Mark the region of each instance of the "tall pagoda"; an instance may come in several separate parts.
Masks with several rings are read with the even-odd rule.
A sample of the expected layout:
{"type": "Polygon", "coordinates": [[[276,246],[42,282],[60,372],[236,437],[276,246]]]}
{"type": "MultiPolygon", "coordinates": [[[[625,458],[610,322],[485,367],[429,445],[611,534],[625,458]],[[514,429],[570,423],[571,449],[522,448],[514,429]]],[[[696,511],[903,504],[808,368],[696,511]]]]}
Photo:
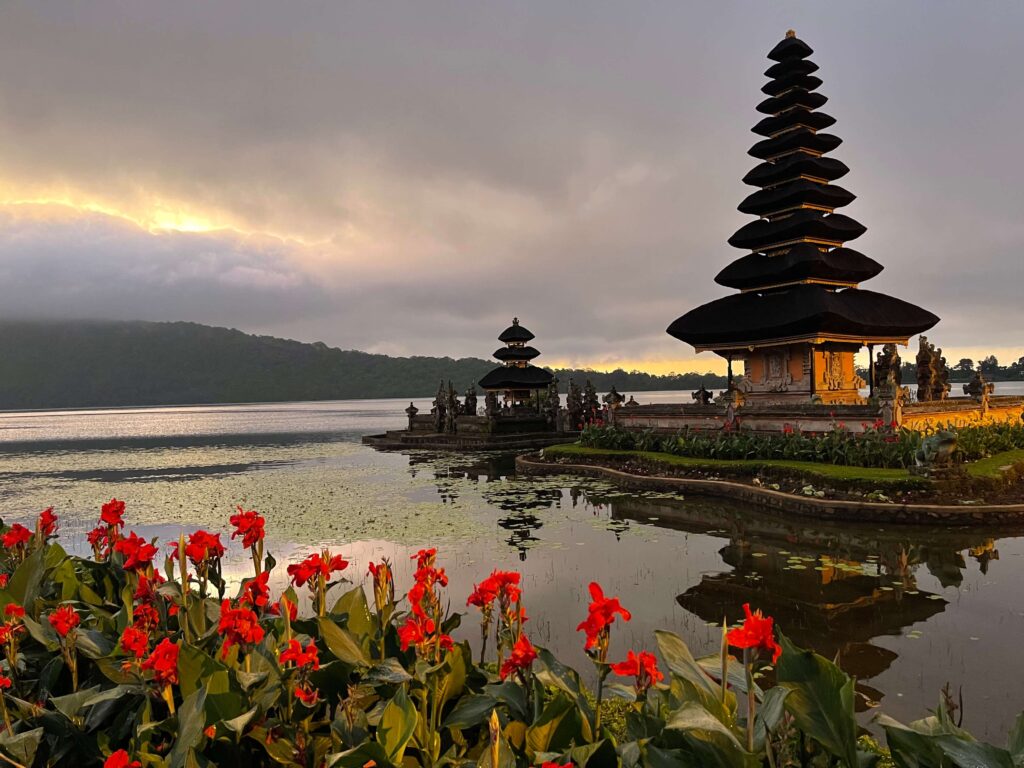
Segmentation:
{"type": "Polygon", "coordinates": [[[514,318],[513,323],[500,334],[498,340],[506,345],[492,353],[503,364],[487,373],[478,383],[487,392],[501,393],[506,404],[513,406],[521,406],[528,402],[535,391],[547,389],[553,379],[553,374],[530,363],[541,353],[529,344],[536,336],[519,323],[519,318],[514,318]]]}
{"type": "Polygon", "coordinates": [[[759,217],[739,229],[727,242],[748,252],[721,270],[715,282],[741,292],[700,306],[674,321],[666,332],[702,351],[711,350],[729,360],[731,388],[733,360],[743,360],[745,373],[734,385],[752,403],[818,402],[832,404],[862,403],[858,390],[866,384],[854,371],[854,355],[861,347],[896,343],[906,345],[910,337],[931,328],[940,319],[926,310],[891,296],[858,288],[861,282],[876,276],[884,269],[878,262],[844,245],[865,233],[864,225],[834,210],[850,204],[856,196],[834,183],[850,171],[840,160],[824,156],[842,143],[840,137],[824,132],[836,119],[818,110],[828,99],[816,91],[822,81],[813,74],[819,67],[808,58],[814,51],[791,31],[767,55],[774,62],[764,74],[771,79],[761,90],[769,97],[756,106],[766,116],[752,130],[762,138],[748,152],[761,162],[742,179],[757,189],[738,206],[739,211],[759,217]]]}

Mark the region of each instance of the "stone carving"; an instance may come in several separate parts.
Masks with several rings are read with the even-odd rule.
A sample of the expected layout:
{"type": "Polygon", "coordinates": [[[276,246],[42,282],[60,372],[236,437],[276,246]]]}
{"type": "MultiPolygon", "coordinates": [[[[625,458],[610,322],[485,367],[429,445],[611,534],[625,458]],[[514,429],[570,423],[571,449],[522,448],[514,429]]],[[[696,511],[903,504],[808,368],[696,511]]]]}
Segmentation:
{"type": "Polygon", "coordinates": [[[496,392],[492,390],[485,393],[485,415],[489,421],[493,422],[496,421],[500,410],[496,392]]]}
{"type": "Polygon", "coordinates": [[[477,416],[477,394],[475,390],[475,383],[472,383],[467,390],[464,396],[463,411],[464,415],[477,416]]]}
{"type": "Polygon", "coordinates": [[[436,397],[435,397],[431,411],[433,418],[434,426],[437,433],[443,432],[445,427],[446,396],[443,379],[441,380],[436,397]]]}
{"type": "Polygon", "coordinates": [[[915,465],[919,472],[929,473],[935,470],[949,469],[953,462],[953,455],[957,446],[957,434],[947,430],[941,430],[923,440],[915,455],[915,465]]]}
{"type": "Polygon", "coordinates": [[[995,387],[993,383],[987,381],[981,372],[977,371],[969,383],[963,385],[963,390],[965,394],[982,403],[986,403],[989,397],[993,394],[995,387]]]}
{"type": "Polygon", "coordinates": [[[408,408],[405,409],[408,419],[408,426],[409,430],[413,430],[413,424],[415,417],[418,413],[419,409],[415,407],[414,403],[411,400],[408,408]]]}
{"type": "Polygon", "coordinates": [[[886,344],[877,355],[874,370],[874,385],[876,389],[888,386],[895,391],[902,386],[902,363],[896,344],[886,344]]]}
{"type": "Polygon", "coordinates": [[[949,381],[949,371],[941,349],[937,349],[934,345],[928,342],[926,336],[919,336],[919,350],[916,358],[917,372],[917,400],[921,402],[938,401],[945,400],[951,388],[949,381]]]}
{"type": "Polygon", "coordinates": [[[566,406],[571,430],[581,429],[583,424],[584,404],[582,393],[570,376],[568,387],[567,402],[566,406]]]}
{"type": "Polygon", "coordinates": [[[824,351],[824,365],[823,378],[825,385],[828,390],[839,390],[844,388],[844,380],[842,366],[842,354],[831,351],[824,351]]]}
{"type": "Polygon", "coordinates": [[[619,393],[613,384],[610,390],[601,400],[606,404],[613,410],[614,410],[621,406],[625,400],[625,396],[619,393]]]}
{"type": "Polygon", "coordinates": [[[453,435],[456,431],[457,418],[460,412],[460,407],[455,388],[449,380],[446,395],[444,425],[444,432],[453,435]]]}
{"type": "Polygon", "coordinates": [[[588,378],[584,388],[583,396],[584,414],[585,420],[589,423],[599,416],[601,408],[600,399],[594,386],[588,378]]]}
{"type": "Polygon", "coordinates": [[[712,392],[706,389],[702,382],[699,389],[692,393],[692,399],[696,401],[698,405],[705,406],[711,405],[714,397],[712,392]]]}
{"type": "Polygon", "coordinates": [[[544,405],[545,413],[548,424],[554,429],[559,429],[560,421],[561,402],[558,390],[558,380],[556,376],[548,385],[547,396],[544,405]]]}

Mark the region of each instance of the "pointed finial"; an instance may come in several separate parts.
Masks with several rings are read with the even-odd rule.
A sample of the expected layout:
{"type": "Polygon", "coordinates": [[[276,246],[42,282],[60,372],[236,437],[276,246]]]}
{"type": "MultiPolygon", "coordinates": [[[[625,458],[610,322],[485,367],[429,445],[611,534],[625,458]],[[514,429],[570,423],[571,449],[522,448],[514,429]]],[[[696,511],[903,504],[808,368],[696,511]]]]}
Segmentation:
{"type": "Polygon", "coordinates": [[[795,38],[796,36],[795,30],[791,29],[788,29],[785,35],[786,38],[795,38]]]}
{"type": "Polygon", "coordinates": [[[513,325],[519,325],[519,322],[518,317],[514,317],[513,321],[513,325]]]}

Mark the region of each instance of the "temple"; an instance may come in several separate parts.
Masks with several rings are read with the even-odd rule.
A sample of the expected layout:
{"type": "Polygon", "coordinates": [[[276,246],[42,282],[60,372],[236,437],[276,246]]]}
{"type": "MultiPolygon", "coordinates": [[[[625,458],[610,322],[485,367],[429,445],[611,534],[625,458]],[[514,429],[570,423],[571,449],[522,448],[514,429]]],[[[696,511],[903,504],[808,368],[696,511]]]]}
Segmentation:
{"type": "Polygon", "coordinates": [[[506,406],[511,407],[525,407],[531,400],[538,401],[538,393],[547,390],[553,379],[553,374],[546,370],[535,366],[530,362],[539,356],[540,352],[529,344],[536,336],[519,323],[519,318],[514,318],[512,324],[499,335],[498,340],[506,345],[493,353],[493,357],[501,361],[502,365],[494,369],[481,378],[479,383],[485,392],[500,393],[506,406]]]}
{"type": "Polygon", "coordinates": [[[720,271],[715,282],[740,292],[705,304],[674,320],[666,332],[702,351],[710,350],[728,359],[731,379],[733,361],[743,360],[743,373],[734,386],[751,403],[787,403],[864,404],[860,390],[868,385],[854,370],[854,354],[865,345],[908,344],[910,337],[934,326],[939,318],[922,308],[890,296],[858,287],[860,283],[880,274],[883,265],[844,245],[863,235],[867,228],[851,217],[834,212],[855,200],[854,194],[834,183],[850,171],[840,160],[824,156],[841,145],[840,137],[822,131],[835,123],[834,118],[818,110],[828,99],[817,91],[822,81],[813,74],[819,67],[808,59],[813,50],[791,31],[767,55],[774,62],[765,73],[771,80],[761,89],[768,97],[756,107],[765,116],[752,130],[762,138],[747,153],[761,161],[742,180],[756,189],[739,204],[739,211],[759,217],[740,228],[727,242],[747,252],[720,271]]]}
{"type": "Polygon", "coordinates": [[[440,382],[436,396],[428,413],[411,401],[405,412],[408,418],[407,428],[363,437],[363,442],[381,448],[421,448],[466,450],[470,451],[528,449],[575,441],[583,425],[589,422],[586,411],[589,405],[593,414],[600,407],[596,392],[588,382],[586,399],[570,379],[567,406],[562,406],[556,379],[551,372],[530,363],[540,355],[539,351],[528,344],[536,337],[516,319],[498,336],[504,345],[492,354],[502,363],[484,375],[478,382],[484,393],[483,408],[478,408],[476,384],[471,383],[461,398],[452,382],[440,382]]]}

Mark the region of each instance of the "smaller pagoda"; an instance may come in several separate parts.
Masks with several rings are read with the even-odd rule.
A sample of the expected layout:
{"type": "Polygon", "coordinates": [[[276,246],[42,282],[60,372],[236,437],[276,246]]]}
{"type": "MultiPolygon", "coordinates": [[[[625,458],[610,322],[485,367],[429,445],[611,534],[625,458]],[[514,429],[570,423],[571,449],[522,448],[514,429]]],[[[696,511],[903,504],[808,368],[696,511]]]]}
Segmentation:
{"type": "Polygon", "coordinates": [[[498,340],[505,345],[494,352],[492,356],[503,363],[480,379],[479,385],[488,393],[493,392],[502,396],[505,405],[511,407],[525,406],[532,400],[535,404],[540,401],[539,391],[548,389],[553,380],[553,374],[530,363],[541,354],[538,350],[528,344],[536,337],[530,331],[520,324],[518,318],[514,318],[512,324],[499,335],[498,340]]]}

